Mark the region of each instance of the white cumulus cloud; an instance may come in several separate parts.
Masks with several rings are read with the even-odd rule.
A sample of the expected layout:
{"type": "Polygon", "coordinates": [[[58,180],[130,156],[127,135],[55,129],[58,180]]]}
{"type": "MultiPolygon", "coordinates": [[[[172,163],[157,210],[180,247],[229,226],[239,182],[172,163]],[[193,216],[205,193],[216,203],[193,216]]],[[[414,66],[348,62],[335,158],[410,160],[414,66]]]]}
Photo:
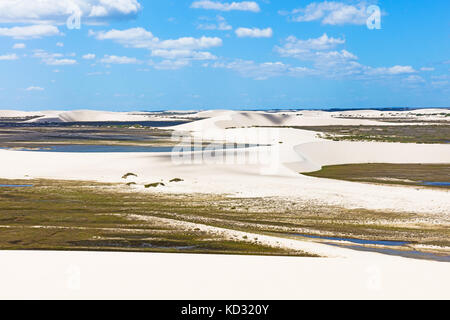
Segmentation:
{"type": "Polygon", "coordinates": [[[0,0],[0,23],[64,23],[69,17],[75,13],[80,14],[83,22],[88,23],[108,19],[134,17],[141,9],[141,4],[136,0],[42,0],[38,1],[34,0],[0,0]]]}
{"type": "Polygon", "coordinates": [[[126,47],[147,49],[151,51],[152,56],[165,59],[165,60],[159,63],[153,63],[153,67],[161,69],[177,69],[181,67],[190,65],[190,61],[195,60],[213,60],[217,57],[209,52],[204,50],[222,45],[222,39],[217,37],[202,37],[198,38],[190,37],[183,37],[176,39],[172,39],[162,40],[143,28],[134,28],[123,30],[113,30],[97,32],[91,31],[89,34],[99,40],[111,40],[119,43],[126,47]],[[175,61],[170,62],[171,59],[175,61]]]}
{"type": "MultiPolygon", "coordinates": [[[[216,19],[216,23],[208,22],[201,23],[197,25],[197,29],[202,30],[213,30],[226,31],[231,30],[234,28],[232,26],[228,24],[225,18],[221,16],[217,16],[216,19]]],[[[208,20],[208,18],[203,17],[200,19],[204,20],[208,20]]]]}
{"type": "Polygon", "coordinates": [[[260,8],[257,2],[251,1],[235,2],[227,3],[216,1],[204,0],[199,1],[192,2],[191,8],[200,9],[212,10],[225,11],[241,11],[260,12],[260,8]]]}
{"type": "Polygon", "coordinates": [[[14,39],[21,39],[23,40],[40,38],[48,36],[54,36],[61,35],[57,27],[50,25],[32,25],[28,26],[5,28],[0,28],[0,36],[10,37],[14,39]]]}
{"type": "Polygon", "coordinates": [[[109,55],[105,55],[100,61],[101,63],[108,64],[137,64],[141,62],[137,59],[133,57],[121,56],[109,55]]]}
{"type": "Polygon", "coordinates": [[[214,60],[218,58],[209,52],[196,51],[188,50],[172,50],[158,49],[152,51],[152,56],[156,57],[160,57],[166,59],[180,59],[203,60],[214,60]]]}
{"type": "Polygon", "coordinates": [[[72,65],[76,64],[77,62],[76,60],[72,59],[52,59],[54,60],[50,60],[46,61],[47,66],[48,65],[55,66],[72,65]]]}
{"type": "Polygon", "coordinates": [[[25,89],[27,91],[44,91],[45,89],[41,87],[35,86],[31,86],[25,89]]]}
{"type": "Polygon", "coordinates": [[[266,80],[270,78],[284,76],[299,77],[314,74],[314,70],[308,68],[302,67],[294,67],[290,65],[286,64],[282,62],[267,62],[259,63],[249,60],[236,60],[231,62],[218,62],[208,65],[209,66],[215,68],[222,68],[232,70],[239,73],[242,76],[248,78],[252,78],[255,80],[266,80]]]}
{"type": "Polygon", "coordinates": [[[13,45],[13,49],[25,49],[26,47],[27,46],[23,43],[17,43],[13,45]]]}
{"type": "Polygon", "coordinates": [[[190,65],[190,61],[185,59],[182,59],[178,60],[164,60],[158,63],[151,62],[150,65],[152,65],[155,69],[160,70],[177,70],[190,65]]]}
{"type": "Polygon", "coordinates": [[[395,75],[410,74],[418,72],[411,66],[407,66],[397,65],[392,67],[387,67],[371,68],[368,72],[368,74],[375,75],[395,75]]]}
{"type": "Polygon", "coordinates": [[[33,55],[33,57],[40,59],[41,61],[47,65],[54,66],[58,66],[73,65],[77,63],[77,61],[73,59],[69,59],[64,57],[64,55],[59,53],[49,53],[43,50],[36,50],[33,55]]]}
{"type": "Polygon", "coordinates": [[[82,56],[83,59],[88,60],[92,60],[96,58],[96,55],[94,54],[86,54],[82,56]]]}
{"type": "Polygon", "coordinates": [[[6,55],[0,55],[0,61],[8,61],[17,60],[20,58],[15,54],[8,54],[6,55]]]}
{"type": "Polygon", "coordinates": [[[268,38],[272,37],[274,31],[270,28],[263,29],[255,28],[238,28],[236,31],[236,35],[241,38],[245,37],[258,38],[268,38]]]}
{"type": "Polygon", "coordinates": [[[94,36],[99,40],[111,40],[119,43],[127,47],[139,48],[143,48],[152,50],[157,49],[184,49],[195,50],[221,46],[222,44],[222,39],[215,37],[206,37],[204,36],[200,38],[184,37],[176,39],[162,40],[154,36],[151,32],[139,27],[140,28],[134,28],[123,30],[118,30],[114,29],[109,31],[94,32],[90,32],[90,36],[94,36]]]}
{"type": "MultiPolygon", "coordinates": [[[[329,37],[327,34],[323,34],[323,35],[317,38],[305,39],[307,40],[298,39],[294,36],[288,37],[282,47],[276,47],[276,49],[281,56],[286,57],[292,57],[307,60],[311,60],[317,56],[316,51],[324,51],[333,49],[340,45],[345,44],[345,39],[329,37]]],[[[348,58],[350,56],[347,54],[348,58]]]]}
{"type": "Polygon", "coordinates": [[[366,24],[367,19],[369,15],[367,11],[368,6],[366,2],[362,2],[354,4],[347,4],[342,2],[332,1],[324,1],[322,2],[315,2],[311,3],[304,8],[298,8],[289,13],[293,21],[300,22],[320,21],[324,24],[331,25],[340,25],[349,24],[362,25],[366,24]]]}
{"type": "MultiPolygon", "coordinates": [[[[248,76],[257,79],[264,79],[276,76],[316,76],[333,79],[344,78],[348,78],[366,80],[371,80],[391,78],[400,78],[406,83],[419,83],[420,79],[416,76],[410,77],[417,72],[412,66],[406,65],[397,65],[390,67],[373,67],[364,65],[359,62],[356,55],[344,49],[337,48],[347,43],[344,38],[335,38],[324,34],[317,38],[303,39],[299,39],[294,36],[287,37],[282,46],[276,46],[275,51],[279,53],[281,57],[291,58],[295,58],[308,64],[308,66],[292,66],[281,62],[275,63],[256,63],[252,61],[244,61],[240,60],[225,64],[222,63],[222,67],[235,70],[244,76],[248,76]]],[[[221,62],[215,62],[214,66],[221,66],[221,62]]]]}

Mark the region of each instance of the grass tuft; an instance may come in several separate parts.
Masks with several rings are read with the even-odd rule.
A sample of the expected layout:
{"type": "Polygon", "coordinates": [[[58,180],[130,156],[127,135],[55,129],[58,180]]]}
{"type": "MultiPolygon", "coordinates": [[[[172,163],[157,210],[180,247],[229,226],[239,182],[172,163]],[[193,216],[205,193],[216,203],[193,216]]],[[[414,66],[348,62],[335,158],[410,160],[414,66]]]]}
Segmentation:
{"type": "Polygon", "coordinates": [[[128,173],[124,175],[123,174],[122,179],[127,179],[127,178],[132,176],[137,177],[137,175],[133,173],[128,173]]]}
{"type": "Polygon", "coordinates": [[[158,183],[153,183],[145,185],[145,188],[155,188],[159,186],[165,186],[165,184],[160,182],[156,182],[158,183]]]}

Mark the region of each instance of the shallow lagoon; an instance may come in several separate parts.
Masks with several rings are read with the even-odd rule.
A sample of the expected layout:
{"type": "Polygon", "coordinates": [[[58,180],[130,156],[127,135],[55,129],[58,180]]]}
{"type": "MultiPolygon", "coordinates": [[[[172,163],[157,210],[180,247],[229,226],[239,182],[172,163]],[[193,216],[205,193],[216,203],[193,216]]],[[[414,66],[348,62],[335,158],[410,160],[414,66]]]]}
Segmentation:
{"type": "Polygon", "coordinates": [[[156,152],[160,153],[165,152],[172,152],[173,147],[146,146],[133,146],[127,145],[123,146],[115,145],[83,145],[69,144],[67,145],[58,145],[48,146],[36,148],[25,148],[15,149],[22,151],[45,152],[75,153],[140,153],[149,152],[153,153],[156,152]]]}
{"type": "MultiPolygon", "coordinates": [[[[53,145],[34,147],[26,147],[6,148],[4,149],[11,150],[21,151],[44,152],[69,153],[165,153],[172,152],[175,146],[145,146],[123,145],[100,145],[78,144],[62,144],[60,145],[53,145]]],[[[258,146],[256,145],[246,145],[224,144],[226,145],[218,144],[214,144],[207,147],[214,147],[215,150],[236,149],[248,148],[258,146]]],[[[195,146],[186,146],[186,149],[183,149],[183,152],[191,150],[193,151],[197,151],[195,146]]]]}
{"type": "Polygon", "coordinates": [[[407,244],[408,244],[408,242],[398,241],[388,241],[384,240],[380,241],[374,240],[368,240],[352,238],[329,237],[325,236],[318,236],[299,234],[295,234],[295,236],[299,236],[308,238],[317,239],[329,240],[336,241],[343,241],[364,245],[373,245],[394,246],[403,246],[407,244]]]}
{"type": "Polygon", "coordinates": [[[450,262],[450,256],[412,250],[407,247],[403,249],[389,248],[390,247],[403,247],[409,244],[409,242],[401,241],[392,241],[384,240],[380,241],[374,240],[367,240],[351,238],[330,237],[299,234],[295,234],[295,236],[316,239],[320,239],[334,241],[343,241],[353,243],[352,245],[327,242],[327,244],[331,245],[360,251],[373,252],[390,255],[417,259],[421,259],[445,262],[450,262]],[[369,247],[366,245],[378,245],[384,247],[369,247]]]}
{"type": "Polygon", "coordinates": [[[437,261],[442,262],[450,262],[450,255],[441,255],[432,253],[424,252],[413,250],[398,250],[387,248],[373,248],[361,246],[353,245],[338,245],[329,243],[333,245],[340,247],[361,251],[372,252],[384,254],[388,255],[397,256],[408,258],[437,261]]]}
{"type": "Polygon", "coordinates": [[[425,181],[421,183],[426,186],[436,186],[445,187],[450,186],[450,182],[431,182],[425,181]]]}

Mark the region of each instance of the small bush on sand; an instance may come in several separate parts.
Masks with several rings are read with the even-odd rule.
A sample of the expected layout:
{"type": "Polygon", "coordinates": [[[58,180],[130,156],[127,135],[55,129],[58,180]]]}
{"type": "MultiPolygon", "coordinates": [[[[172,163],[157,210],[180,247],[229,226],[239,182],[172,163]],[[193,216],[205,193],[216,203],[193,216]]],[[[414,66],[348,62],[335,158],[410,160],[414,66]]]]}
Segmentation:
{"type": "Polygon", "coordinates": [[[169,181],[171,182],[183,182],[184,180],[179,178],[175,178],[171,180],[169,181]]]}
{"type": "Polygon", "coordinates": [[[128,186],[136,185],[136,183],[135,182],[131,182],[129,183],[125,184],[128,186]]]}
{"type": "Polygon", "coordinates": [[[158,183],[154,183],[145,185],[145,188],[155,188],[159,186],[165,186],[165,184],[164,183],[156,182],[158,183]]]}
{"type": "Polygon", "coordinates": [[[125,174],[123,177],[122,175],[122,179],[126,179],[131,176],[137,177],[137,175],[133,173],[129,173],[125,174]]]}

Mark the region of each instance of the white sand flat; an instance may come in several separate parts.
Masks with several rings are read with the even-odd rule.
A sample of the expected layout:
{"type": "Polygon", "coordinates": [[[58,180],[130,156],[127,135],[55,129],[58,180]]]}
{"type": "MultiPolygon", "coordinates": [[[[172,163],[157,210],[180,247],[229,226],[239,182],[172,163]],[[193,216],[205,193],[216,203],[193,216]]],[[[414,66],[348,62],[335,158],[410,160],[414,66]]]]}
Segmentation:
{"type": "Polygon", "coordinates": [[[0,256],[0,299],[15,299],[208,299],[370,299],[448,299],[450,264],[377,255],[372,258],[355,259],[270,257],[209,255],[132,253],[70,252],[37,252],[1,251],[0,256]]]}

